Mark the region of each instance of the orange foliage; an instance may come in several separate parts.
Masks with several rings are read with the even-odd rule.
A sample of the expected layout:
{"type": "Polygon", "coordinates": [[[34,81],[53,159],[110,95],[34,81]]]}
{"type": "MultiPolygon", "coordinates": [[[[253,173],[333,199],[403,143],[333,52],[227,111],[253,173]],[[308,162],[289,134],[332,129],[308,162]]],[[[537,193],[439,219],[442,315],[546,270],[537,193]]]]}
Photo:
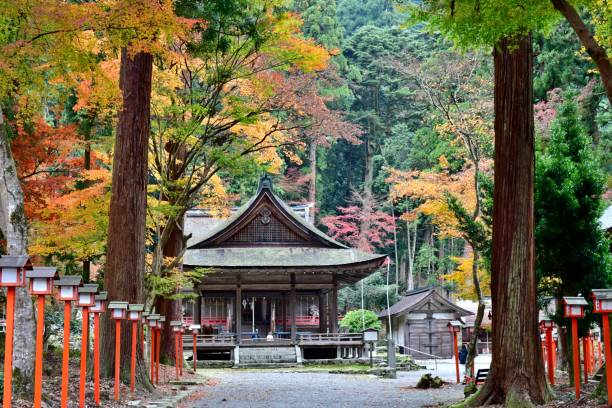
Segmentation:
{"type": "MultiPolygon", "coordinates": [[[[410,221],[414,220],[416,215],[421,213],[432,217],[433,223],[437,226],[442,237],[460,237],[461,233],[457,229],[458,225],[456,219],[446,203],[445,194],[450,194],[456,197],[468,212],[474,211],[476,200],[474,185],[474,168],[468,164],[461,172],[454,174],[444,171],[439,173],[423,171],[402,171],[391,169],[391,176],[386,180],[392,184],[391,194],[394,199],[408,197],[419,200],[420,205],[411,212],[402,215],[401,218],[410,221]]],[[[490,171],[492,161],[488,160],[481,163],[480,171],[490,171]]]]}
{"type": "Polygon", "coordinates": [[[25,210],[28,218],[35,218],[46,204],[61,195],[67,183],[72,180],[82,163],[82,159],[75,158],[72,154],[80,144],[75,125],[62,126],[55,128],[47,124],[40,116],[30,125],[16,123],[17,136],[12,143],[12,150],[17,166],[25,197],[25,210]]]}

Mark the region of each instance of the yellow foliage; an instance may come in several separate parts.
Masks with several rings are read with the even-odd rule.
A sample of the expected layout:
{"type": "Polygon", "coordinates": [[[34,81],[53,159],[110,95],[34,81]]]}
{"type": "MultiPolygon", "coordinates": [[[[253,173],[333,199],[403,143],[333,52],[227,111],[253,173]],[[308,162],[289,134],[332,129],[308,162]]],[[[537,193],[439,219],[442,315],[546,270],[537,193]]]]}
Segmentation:
{"type": "MultiPolygon", "coordinates": [[[[461,257],[452,257],[451,259],[458,264],[455,270],[449,274],[443,275],[443,279],[448,282],[453,283],[456,289],[459,298],[467,300],[478,300],[474,289],[472,272],[473,262],[473,258],[470,256],[465,258],[461,257]]],[[[481,268],[479,268],[478,273],[479,281],[482,292],[484,296],[490,296],[490,274],[481,268]]]]}
{"type": "MultiPolygon", "coordinates": [[[[469,167],[457,174],[449,174],[445,172],[438,173],[422,171],[406,171],[392,170],[388,181],[392,184],[391,194],[393,198],[411,197],[423,202],[410,213],[404,214],[401,218],[411,222],[419,214],[424,214],[432,217],[434,223],[439,229],[440,237],[460,237],[461,233],[457,229],[457,220],[446,204],[445,193],[449,193],[458,198],[463,205],[468,211],[474,211],[476,200],[473,182],[474,174],[474,169],[469,167]]],[[[442,156],[441,163],[445,160],[442,156]]]]}

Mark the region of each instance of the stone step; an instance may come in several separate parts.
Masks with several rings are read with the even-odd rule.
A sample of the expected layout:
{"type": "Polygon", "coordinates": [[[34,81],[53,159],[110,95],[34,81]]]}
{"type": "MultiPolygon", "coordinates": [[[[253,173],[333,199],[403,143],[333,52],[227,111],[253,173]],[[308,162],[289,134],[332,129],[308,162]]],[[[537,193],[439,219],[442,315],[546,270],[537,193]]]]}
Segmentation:
{"type": "Polygon", "coordinates": [[[264,366],[269,365],[276,366],[282,364],[297,364],[297,357],[295,347],[291,346],[286,347],[240,347],[239,352],[239,366],[264,366]]]}

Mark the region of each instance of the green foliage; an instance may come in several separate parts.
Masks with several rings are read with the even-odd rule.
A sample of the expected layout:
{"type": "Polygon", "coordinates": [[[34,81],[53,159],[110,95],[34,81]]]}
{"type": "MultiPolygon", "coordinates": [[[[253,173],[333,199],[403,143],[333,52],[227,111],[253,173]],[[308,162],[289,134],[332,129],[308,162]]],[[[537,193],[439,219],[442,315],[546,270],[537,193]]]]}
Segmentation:
{"type": "Polygon", "coordinates": [[[381,329],[382,325],[376,313],[370,310],[359,309],[357,310],[353,310],[347,313],[340,322],[340,327],[346,330],[350,333],[357,333],[361,332],[365,329],[381,329]]]}
{"type": "Polygon", "coordinates": [[[404,18],[395,8],[394,2],[389,0],[340,0],[338,3],[338,15],[343,26],[346,34],[350,35],[365,25],[371,25],[379,27],[390,27],[398,25],[404,18]]]}
{"type": "MultiPolygon", "coordinates": [[[[536,269],[541,282],[553,281],[557,282],[547,294],[560,298],[567,295],[588,294],[591,288],[608,288],[612,282],[612,260],[609,250],[610,244],[600,227],[598,220],[602,212],[604,203],[601,197],[604,191],[605,179],[593,154],[588,137],[578,115],[573,94],[567,94],[552,128],[551,140],[546,150],[537,154],[536,171],[535,204],[536,224],[536,269]]],[[[587,321],[592,321],[592,315],[587,315],[587,321]]]]}
{"type": "MultiPolygon", "coordinates": [[[[387,298],[386,277],[378,271],[363,280],[364,306],[365,309],[380,310],[387,308],[387,298]]],[[[362,283],[360,282],[341,289],[339,296],[339,308],[346,311],[348,310],[361,308],[361,287],[362,283]]],[[[393,283],[389,285],[389,301],[392,306],[398,299],[396,292],[396,285],[393,283]]],[[[390,284],[395,279],[390,278],[390,284]]]]}
{"type": "Polygon", "coordinates": [[[413,24],[420,24],[425,22],[427,28],[430,32],[440,33],[446,38],[450,39],[457,45],[464,49],[482,46],[492,46],[498,43],[501,39],[522,36],[537,30],[549,31],[554,23],[559,20],[559,16],[549,1],[539,1],[527,2],[520,0],[469,0],[465,1],[443,0],[425,0],[421,2],[415,3],[404,0],[402,9],[409,13],[409,22],[413,24]]]}
{"type": "Polygon", "coordinates": [[[188,289],[192,287],[194,282],[200,282],[206,273],[213,272],[209,269],[200,268],[196,268],[192,270],[183,270],[173,269],[162,275],[157,275],[150,273],[146,274],[145,278],[147,285],[151,290],[150,296],[154,298],[158,296],[163,298],[175,300],[182,299],[190,299],[197,295],[192,292],[184,292],[180,289],[188,289]]]}

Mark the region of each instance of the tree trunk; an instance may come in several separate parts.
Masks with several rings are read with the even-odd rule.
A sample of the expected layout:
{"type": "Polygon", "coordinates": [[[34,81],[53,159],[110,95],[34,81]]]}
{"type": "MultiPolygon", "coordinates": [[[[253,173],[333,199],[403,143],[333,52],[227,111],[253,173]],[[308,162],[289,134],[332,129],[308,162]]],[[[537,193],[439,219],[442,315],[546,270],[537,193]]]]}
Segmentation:
{"type": "MultiPolygon", "coordinates": [[[[4,122],[3,113],[0,106],[0,228],[7,244],[7,254],[12,255],[18,255],[27,254],[27,238],[28,228],[24,210],[24,196],[19,181],[4,122]]],[[[13,375],[15,387],[13,391],[15,395],[31,395],[35,350],[35,322],[33,305],[29,294],[26,288],[16,288],[15,317],[16,323],[14,333],[13,375]]]]}
{"type": "Polygon", "coordinates": [[[567,0],[551,0],[553,5],[566,19],[574,30],[585,49],[596,65],[599,71],[606,94],[611,104],[612,102],[612,61],[608,55],[605,48],[597,42],[586,25],[572,5],[567,0]]]}
{"type": "Polygon", "coordinates": [[[479,259],[479,252],[474,248],[472,255],[473,262],[472,269],[472,278],[478,302],[477,312],[474,324],[472,335],[469,342],[467,359],[466,362],[466,373],[471,377],[475,377],[474,366],[474,361],[476,356],[478,336],[484,315],[485,305],[480,285],[478,273],[479,259]]]}
{"type": "MultiPolygon", "coordinates": [[[[175,258],[181,255],[183,248],[183,230],[172,223],[165,228],[172,228],[169,238],[163,247],[162,252],[164,257],[175,258]]],[[[157,313],[166,316],[166,321],[181,320],[181,301],[159,297],[155,301],[155,305],[157,313]]],[[[174,340],[174,336],[171,328],[167,323],[164,327],[161,333],[160,360],[168,362],[174,362],[175,355],[174,340]]]]}
{"type": "MultiPolygon", "coordinates": [[[[104,284],[110,300],[125,301],[132,303],[144,303],[145,238],[146,216],[146,200],[148,169],[148,141],[150,133],[150,108],[152,65],[152,55],[141,51],[130,57],[127,49],[123,48],[121,54],[120,86],[123,99],[123,108],[119,113],[113,161],[112,193],[110,205],[109,226],[104,284]]],[[[101,326],[101,373],[107,377],[113,377],[115,333],[114,327],[108,313],[102,315],[101,326]]],[[[130,366],[131,334],[128,325],[124,323],[122,328],[121,355],[121,377],[125,380],[129,379],[130,366]]],[[[148,376],[144,364],[140,342],[136,342],[139,346],[137,361],[137,375],[139,383],[149,387],[148,376]]]]}
{"type": "Polygon", "coordinates": [[[485,384],[472,402],[482,405],[495,403],[523,407],[547,401],[550,395],[545,376],[539,339],[534,252],[534,142],[532,84],[533,57],[530,34],[514,40],[507,38],[500,41],[494,49],[495,170],[494,189],[492,279],[491,283],[493,310],[493,353],[490,373],[485,384]]]}
{"type": "Polygon", "coordinates": [[[310,168],[310,178],[308,200],[312,205],[310,214],[312,223],[315,224],[316,208],[316,190],[317,168],[317,149],[318,145],[315,141],[311,141],[310,146],[309,156],[310,168]]]}
{"type": "Polygon", "coordinates": [[[365,167],[364,188],[364,199],[373,209],[373,190],[374,168],[374,146],[369,137],[365,141],[366,147],[365,167]]]}
{"type": "Polygon", "coordinates": [[[407,220],[406,224],[407,228],[407,232],[408,270],[407,290],[410,291],[414,289],[414,265],[416,253],[417,224],[416,219],[414,222],[414,235],[411,235],[411,225],[407,220]]]}

